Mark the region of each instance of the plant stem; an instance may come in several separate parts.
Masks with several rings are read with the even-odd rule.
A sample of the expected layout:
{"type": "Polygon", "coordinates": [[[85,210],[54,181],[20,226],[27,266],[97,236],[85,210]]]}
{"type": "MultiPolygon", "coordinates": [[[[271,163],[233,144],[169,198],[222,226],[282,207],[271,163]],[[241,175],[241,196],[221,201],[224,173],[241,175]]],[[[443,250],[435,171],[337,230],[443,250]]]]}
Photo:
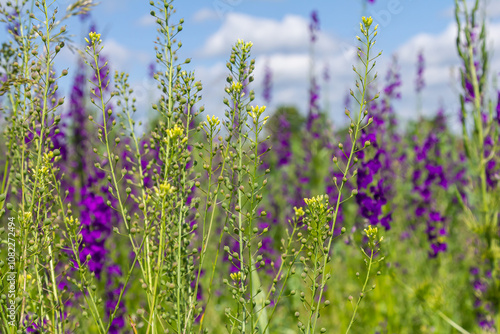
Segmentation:
{"type": "Polygon", "coordinates": [[[369,261],[368,268],[364,284],[360,295],[358,298],[356,305],[354,309],[353,314],[348,327],[346,331],[346,334],[348,333],[352,326],[355,320],[356,313],[360,303],[366,292],[366,287],[369,280],[371,268],[372,266],[374,252],[372,248],[371,251],[369,261]]]}
{"type": "MultiPolygon", "coordinates": [[[[338,189],[339,193],[338,193],[336,205],[333,214],[333,219],[332,228],[330,229],[331,235],[328,241],[327,251],[325,255],[322,268],[326,270],[329,254],[334,237],[334,232],[338,215],[341,200],[342,192],[348,173],[351,167],[351,163],[354,155],[362,120],[363,110],[366,105],[365,97],[367,93],[370,56],[370,41],[368,36],[367,38],[367,44],[365,69],[363,81],[363,88],[360,102],[359,100],[360,108],[354,133],[352,137],[352,144],[350,152],[343,175],[342,183],[338,189]]],[[[318,307],[313,318],[312,331],[310,331],[308,326],[307,333],[313,334],[315,329],[319,313],[319,307],[318,307]]],[[[327,275],[323,273],[320,287],[319,300],[321,300],[325,285],[327,275]]]]}

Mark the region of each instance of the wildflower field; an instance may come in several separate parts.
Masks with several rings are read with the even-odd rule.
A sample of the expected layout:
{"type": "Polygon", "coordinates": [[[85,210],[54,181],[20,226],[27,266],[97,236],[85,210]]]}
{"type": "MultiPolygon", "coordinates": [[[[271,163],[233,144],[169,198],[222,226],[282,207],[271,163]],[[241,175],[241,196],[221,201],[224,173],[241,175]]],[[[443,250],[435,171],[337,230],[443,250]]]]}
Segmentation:
{"type": "MultiPolygon", "coordinates": [[[[455,0],[456,51],[461,61],[456,99],[459,110],[447,110],[447,105],[436,106],[436,112],[424,113],[415,121],[401,121],[397,109],[401,83],[400,67],[395,59],[388,67],[378,65],[384,45],[375,42],[380,37],[378,21],[368,15],[360,17],[352,77],[344,108],[332,111],[345,121],[334,122],[319,99],[320,79],[311,71],[306,111],[289,104],[272,107],[272,67],[261,77],[256,77],[252,41],[239,39],[227,46],[226,83],[217,89],[224,93],[224,110],[210,110],[204,106],[204,82],[199,80],[190,58],[180,57],[185,22],[175,5],[181,0],[157,0],[148,2],[158,35],[150,41],[157,59],[151,69],[152,88],[146,106],[138,102],[128,73],[108,62],[105,37],[98,24],[86,24],[85,37],[77,41],[70,20],[90,18],[98,5],[92,0],[65,1],[65,7],[52,0],[0,0],[1,29],[7,31],[0,50],[0,244],[0,334],[29,333],[243,333],[247,334],[338,333],[500,333],[500,94],[491,49],[482,0],[455,0]],[[69,48],[78,60],[68,68],[61,65],[59,58],[69,48]],[[65,79],[71,87],[58,87],[65,79]]],[[[425,97],[425,54],[415,54],[414,90],[419,110],[425,97]]],[[[311,13],[309,31],[310,62],[314,65],[319,27],[318,12],[311,13]]],[[[362,0],[368,6],[376,0],[362,0]]]]}

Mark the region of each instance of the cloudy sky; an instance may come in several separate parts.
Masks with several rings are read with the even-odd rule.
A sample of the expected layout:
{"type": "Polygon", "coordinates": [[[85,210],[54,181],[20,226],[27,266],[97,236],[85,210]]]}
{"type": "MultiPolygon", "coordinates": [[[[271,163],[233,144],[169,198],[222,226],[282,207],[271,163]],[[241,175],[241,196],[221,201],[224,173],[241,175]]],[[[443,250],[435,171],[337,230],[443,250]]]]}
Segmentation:
{"type": "MultiPolygon", "coordinates": [[[[356,63],[355,55],[356,37],[359,33],[359,22],[362,15],[371,16],[380,25],[376,48],[384,52],[377,65],[381,86],[393,55],[397,55],[402,75],[402,99],[397,105],[397,113],[402,120],[416,118],[415,74],[418,50],[422,50],[426,58],[425,87],[423,102],[423,114],[431,115],[443,104],[447,113],[455,115],[458,107],[457,67],[459,63],[455,48],[456,29],[453,13],[453,0],[377,0],[375,4],[363,4],[363,0],[195,0],[178,0],[173,2],[177,9],[174,20],[185,18],[184,30],[179,36],[183,43],[181,57],[192,57],[190,68],[204,84],[203,100],[208,114],[222,115],[224,108],[222,101],[227,73],[225,66],[231,47],[238,38],[253,42],[253,57],[257,58],[254,86],[258,104],[262,104],[262,83],[266,63],[271,67],[273,79],[272,103],[269,109],[282,104],[294,104],[306,113],[308,82],[310,65],[308,24],[312,10],[318,10],[321,30],[316,48],[315,71],[319,79],[327,67],[331,78],[328,84],[320,80],[322,105],[334,121],[343,119],[343,102],[347,92],[355,83],[351,65],[356,63]]],[[[151,8],[147,0],[101,0],[88,21],[69,21],[69,31],[73,32],[75,44],[79,44],[91,23],[95,23],[105,43],[104,53],[108,55],[113,70],[129,72],[143,109],[147,108],[154,84],[148,77],[148,66],[154,59],[154,41],[157,33],[154,21],[149,14],[151,8]]],[[[496,50],[500,44],[500,0],[490,0],[487,9],[491,49],[496,50]]],[[[61,55],[63,66],[74,70],[74,56],[67,52],[61,55]]],[[[499,58],[492,54],[492,73],[497,74],[500,69],[499,58]]],[[[56,0],[56,4],[64,8],[75,0],[56,0]]],[[[5,33],[1,31],[0,38],[4,39],[5,33]]]]}

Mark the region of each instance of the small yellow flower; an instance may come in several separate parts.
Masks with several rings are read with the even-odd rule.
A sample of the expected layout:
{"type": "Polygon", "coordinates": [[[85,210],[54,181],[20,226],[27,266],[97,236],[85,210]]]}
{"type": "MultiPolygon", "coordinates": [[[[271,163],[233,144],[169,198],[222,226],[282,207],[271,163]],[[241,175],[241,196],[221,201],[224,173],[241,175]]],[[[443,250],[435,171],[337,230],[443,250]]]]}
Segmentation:
{"type": "Polygon", "coordinates": [[[220,124],[220,122],[218,118],[219,117],[213,116],[210,118],[207,114],[207,119],[208,125],[210,125],[212,127],[216,126],[220,124]]]}
{"type": "Polygon", "coordinates": [[[364,229],[364,231],[369,238],[372,238],[376,236],[378,232],[378,228],[377,227],[373,227],[370,225],[369,224],[368,229],[364,229]]]}
{"type": "Polygon", "coordinates": [[[251,42],[247,42],[246,44],[243,40],[239,39],[238,38],[237,45],[241,46],[243,50],[248,52],[253,45],[253,43],[251,42]]]}
{"type": "Polygon", "coordinates": [[[24,217],[27,221],[28,220],[32,217],[32,213],[30,212],[26,212],[24,213],[24,217]]]}
{"type": "Polygon", "coordinates": [[[171,129],[167,129],[167,134],[170,139],[174,139],[183,135],[183,128],[179,126],[177,124],[171,129]]]}
{"type": "Polygon", "coordinates": [[[231,85],[230,91],[234,91],[238,93],[242,91],[243,86],[241,82],[235,82],[233,81],[231,85]]]}
{"type": "Polygon", "coordinates": [[[364,25],[367,29],[371,26],[373,22],[373,18],[371,17],[365,18],[367,17],[363,16],[362,19],[364,25]]]}
{"type": "Polygon", "coordinates": [[[309,206],[312,207],[317,207],[321,209],[322,209],[325,207],[326,197],[323,195],[318,195],[318,196],[310,198],[304,198],[305,203],[309,206]]]}
{"type": "Polygon", "coordinates": [[[241,272],[236,272],[238,273],[231,273],[230,276],[233,281],[240,281],[241,279],[241,272]]]}
{"type": "Polygon", "coordinates": [[[259,107],[258,105],[254,107],[251,107],[252,111],[253,112],[260,116],[261,115],[265,112],[266,108],[266,106],[259,107]]]}
{"type": "Polygon", "coordinates": [[[305,215],[305,213],[302,207],[299,208],[295,207],[294,208],[295,214],[297,217],[301,217],[305,215]]]}
{"type": "Polygon", "coordinates": [[[174,187],[167,182],[165,181],[164,183],[160,185],[160,192],[162,195],[167,194],[171,194],[175,191],[175,187],[174,187]]]}
{"type": "Polygon", "coordinates": [[[101,42],[101,34],[97,34],[96,32],[90,32],[89,34],[90,42],[88,38],[85,38],[86,42],[91,45],[99,45],[101,42]]]}
{"type": "MultiPolygon", "coordinates": [[[[248,115],[256,122],[259,118],[265,111],[266,110],[266,106],[259,107],[258,105],[254,107],[251,107],[251,112],[248,112],[248,115]]],[[[266,122],[268,118],[267,116],[265,119],[264,117],[264,122],[266,122]]]]}

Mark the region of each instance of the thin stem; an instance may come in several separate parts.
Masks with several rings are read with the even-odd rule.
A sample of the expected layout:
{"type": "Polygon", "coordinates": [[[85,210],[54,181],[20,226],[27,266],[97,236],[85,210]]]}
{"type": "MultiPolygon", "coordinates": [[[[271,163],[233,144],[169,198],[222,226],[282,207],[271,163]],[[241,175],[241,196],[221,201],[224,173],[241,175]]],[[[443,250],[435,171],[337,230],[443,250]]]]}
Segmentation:
{"type": "Polygon", "coordinates": [[[360,296],[359,296],[353,312],[353,314],[348,327],[346,331],[346,334],[350,332],[349,331],[354,323],[356,314],[360,303],[366,292],[366,287],[368,283],[370,275],[370,273],[373,261],[374,250],[372,248],[371,250],[366,277],[362,289],[360,296]]]}
{"type": "MultiPolygon", "coordinates": [[[[339,211],[342,193],[343,188],[346,182],[348,172],[350,169],[355,151],[362,120],[363,110],[367,103],[364,99],[367,93],[369,66],[371,43],[368,30],[368,28],[366,34],[367,41],[365,45],[367,47],[366,52],[366,57],[367,61],[366,63],[364,77],[362,81],[363,83],[363,88],[361,96],[360,107],[356,127],[354,132],[351,137],[352,141],[351,149],[343,176],[341,185],[340,185],[335,209],[333,213],[333,222],[330,231],[331,235],[328,242],[327,251],[325,254],[322,268],[326,269],[327,264],[332,243],[334,239],[334,232],[339,211]]],[[[319,299],[321,300],[326,282],[328,276],[323,273],[321,280],[319,299]]],[[[307,333],[314,333],[314,332],[319,314],[320,308],[318,307],[313,318],[312,332],[307,328],[307,333]]]]}

